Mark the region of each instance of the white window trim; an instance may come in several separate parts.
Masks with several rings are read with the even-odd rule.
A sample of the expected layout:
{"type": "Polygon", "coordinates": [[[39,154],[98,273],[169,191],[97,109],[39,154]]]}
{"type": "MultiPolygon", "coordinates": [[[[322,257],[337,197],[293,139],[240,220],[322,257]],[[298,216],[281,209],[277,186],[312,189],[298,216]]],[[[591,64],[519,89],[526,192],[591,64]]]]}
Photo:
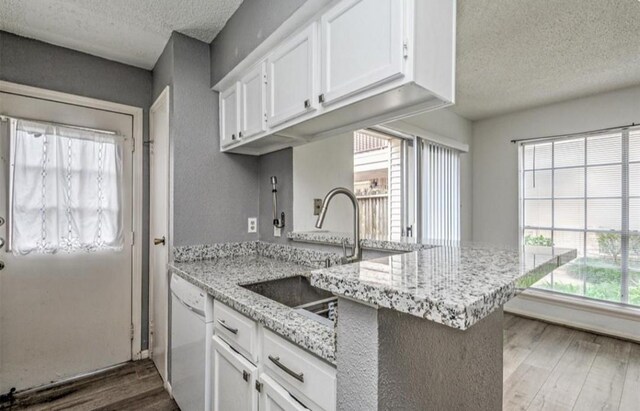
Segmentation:
{"type": "Polygon", "coordinates": [[[142,307],[142,252],[143,188],[143,112],[142,108],[59,92],[0,80],[0,91],[22,95],[35,98],[44,99],[102,110],[111,111],[132,116],[133,122],[133,142],[134,146],[133,161],[133,229],[139,239],[132,246],[132,308],[131,319],[134,330],[131,343],[131,352],[132,360],[139,360],[147,354],[141,351],[142,307]]]}

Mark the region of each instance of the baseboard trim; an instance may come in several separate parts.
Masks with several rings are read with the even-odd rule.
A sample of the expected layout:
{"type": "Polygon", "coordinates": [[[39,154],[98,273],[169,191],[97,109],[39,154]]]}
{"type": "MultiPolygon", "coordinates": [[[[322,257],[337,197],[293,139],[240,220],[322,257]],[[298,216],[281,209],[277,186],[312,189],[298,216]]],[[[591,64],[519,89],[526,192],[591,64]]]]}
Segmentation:
{"type": "Polygon", "coordinates": [[[603,302],[594,302],[579,298],[535,290],[527,290],[505,305],[504,310],[509,313],[582,330],[635,342],[640,342],[640,309],[603,302]]]}

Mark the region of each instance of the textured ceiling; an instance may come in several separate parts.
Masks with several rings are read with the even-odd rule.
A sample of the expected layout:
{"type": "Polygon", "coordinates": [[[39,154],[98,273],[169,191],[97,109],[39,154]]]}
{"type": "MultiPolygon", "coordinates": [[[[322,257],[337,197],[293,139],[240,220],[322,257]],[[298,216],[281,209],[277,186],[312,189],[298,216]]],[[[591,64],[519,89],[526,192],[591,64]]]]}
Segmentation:
{"type": "Polygon", "coordinates": [[[466,118],[474,120],[550,103],[640,84],[640,0],[458,0],[457,96],[454,111],[466,118]]]}
{"type": "MultiPolygon", "coordinates": [[[[640,0],[458,0],[457,95],[454,111],[466,118],[473,120],[619,88],[640,84],[640,0]]],[[[0,0],[0,29],[95,55],[145,68],[152,68],[173,30],[207,42],[212,40],[240,4],[239,0],[0,0]]]]}
{"type": "Polygon", "coordinates": [[[40,0],[0,0],[0,30],[6,31],[132,65],[148,69],[152,68],[160,55],[173,30],[206,42],[211,42],[243,0],[40,0]]]}

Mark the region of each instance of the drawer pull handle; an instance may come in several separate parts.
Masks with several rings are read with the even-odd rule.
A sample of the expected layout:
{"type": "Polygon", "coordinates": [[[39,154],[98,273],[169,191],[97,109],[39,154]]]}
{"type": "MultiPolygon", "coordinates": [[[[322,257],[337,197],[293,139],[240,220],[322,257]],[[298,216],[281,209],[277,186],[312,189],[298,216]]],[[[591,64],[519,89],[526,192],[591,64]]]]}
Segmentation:
{"type": "Polygon", "coordinates": [[[269,355],[268,357],[270,361],[271,361],[277,366],[291,376],[301,382],[304,382],[304,374],[302,373],[297,373],[293,371],[289,368],[280,362],[280,358],[269,355]]]}
{"type": "Polygon", "coordinates": [[[217,322],[225,329],[230,332],[234,334],[236,334],[238,333],[238,329],[237,328],[233,328],[227,325],[224,320],[218,319],[217,322]]]}

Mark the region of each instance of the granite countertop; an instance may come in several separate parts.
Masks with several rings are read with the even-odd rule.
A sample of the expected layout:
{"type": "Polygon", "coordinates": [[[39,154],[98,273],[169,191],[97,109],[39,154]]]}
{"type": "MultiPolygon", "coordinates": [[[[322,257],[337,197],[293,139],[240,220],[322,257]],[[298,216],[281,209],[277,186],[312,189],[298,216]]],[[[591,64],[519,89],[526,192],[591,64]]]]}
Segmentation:
{"type": "MultiPolygon", "coordinates": [[[[353,246],[353,233],[336,232],[321,230],[315,231],[307,231],[291,232],[287,233],[287,238],[296,242],[336,245],[342,246],[344,242],[349,248],[353,246]]],[[[405,239],[398,241],[379,240],[369,239],[361,239],[360,244],[363,249],[390,251],[407,252],[428,249],[437,246],[433,244],[422,244],[410,239],[405,239]]]]}
{"type": "Polygon", "coordinates": [[[417,316],[458,329],[465,330],[514,297],[519,288],[526,288],[558,267],[576,257],[576,250],[542,247],[509,248],[470,243],[458,243],[451,245],[439,245],[433,248],[318,270],[311,272],[311,284],[338,295],[417,316]]]}
{"type": "Polygon", "coordinates": [[[314,260],[323,260],[329,257],[336,263],[340,255],[259,242],[248,242],[209,246],[183,247],[174,252],[180,260],[169,264],[170,271],[203,289],[213,296],[216,301],[227,305],[329,362],[335,365],[335,331],[333,327],[329,327],[295,312],[294,309],[246,289],[240,285],[300,275],[307,276],[315,268],[323,264],[314,260]]]}

